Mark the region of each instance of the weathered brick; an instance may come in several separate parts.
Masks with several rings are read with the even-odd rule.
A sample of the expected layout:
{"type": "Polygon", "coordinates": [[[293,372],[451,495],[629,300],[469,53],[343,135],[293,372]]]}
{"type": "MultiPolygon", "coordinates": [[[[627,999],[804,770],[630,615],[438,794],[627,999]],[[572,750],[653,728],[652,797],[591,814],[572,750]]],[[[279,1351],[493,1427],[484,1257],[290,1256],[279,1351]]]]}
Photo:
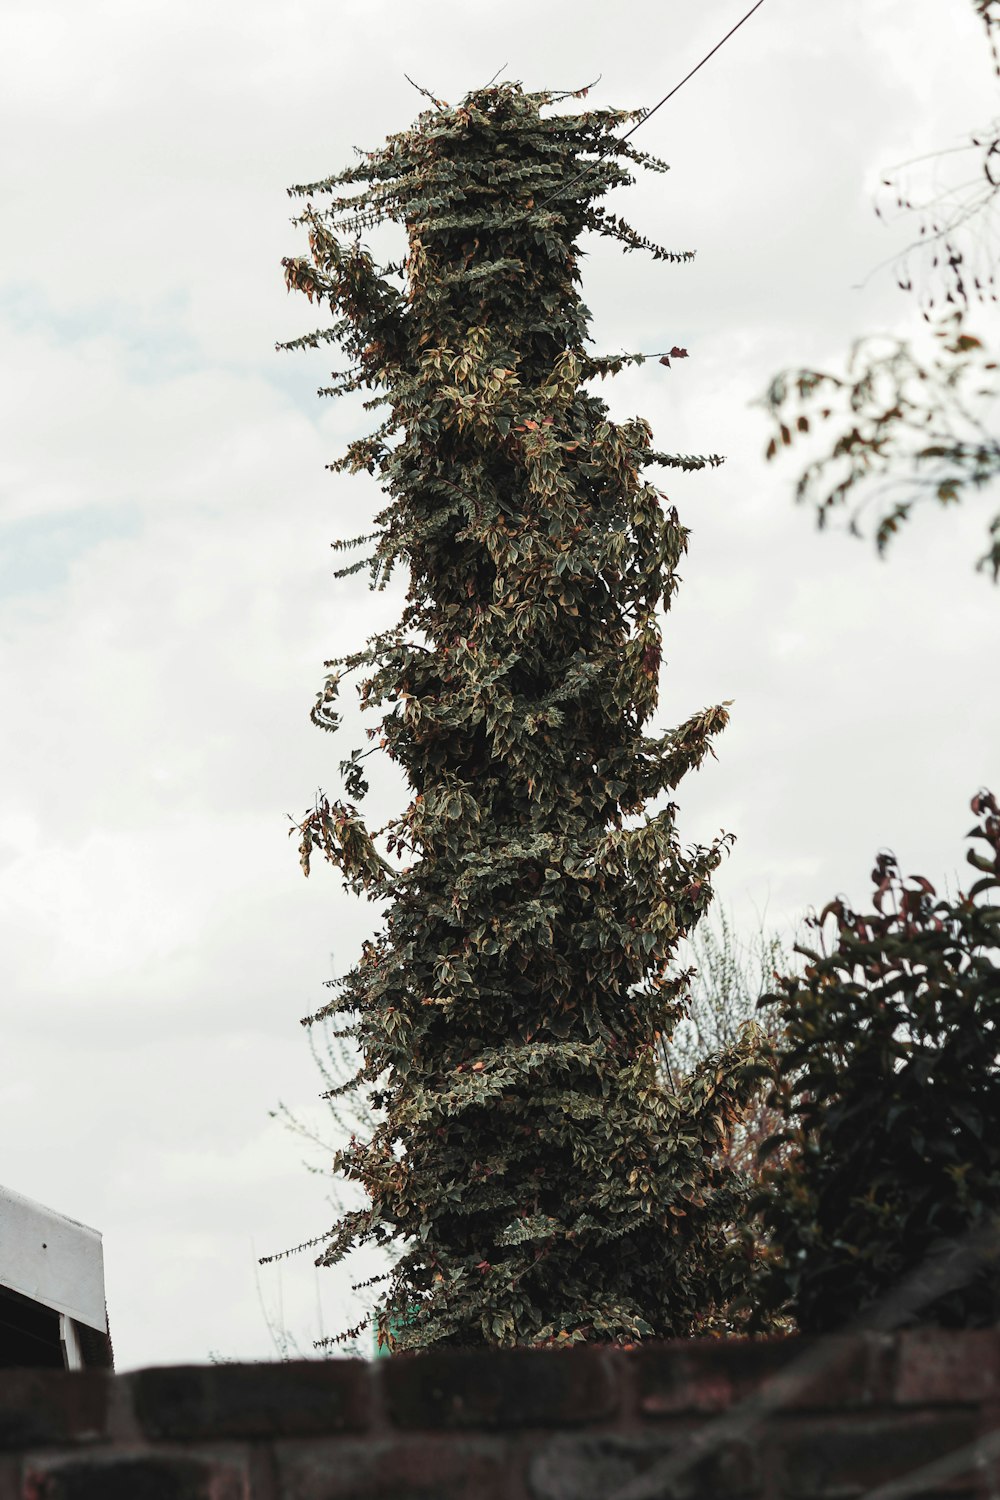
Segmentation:
{"type": "Polygon", "coordinates": [[[151,1453],[139,1455],[98,1455],[85,1459],[77,1457],[66,1461],[30,1462],[26,1465],[23,1492],[24,1500],[250,1500],[244,1470],[222,1460],[171,1454],[151,1453]]]}
{"type": "Polygon", "coordinates": [[[843,1336],[820,1341],[799,1339],[679,1341],[642,1346],[629,1356],[637,1368],[639,1411],[651,1417],[724,1411],[775,1381],[768,1390],[776,1409],[839,1409],[869,1406],[884,1400],[887,1388],[887,1357],[891,1341],[875,1336],[843,1336]]]}
{"type": "Polygon", "coordinates": [[[582,1348],[559,1351],[527,1350],[435,1353],[383,1361],[380,1368],[388,1412],[398,1425],[405,1428],[559,1426],[605,1419],[614,1415],[618,1407],[617,1382],[612,1364],[604,1351],[582,1348]]]}
{"type": "Polygon", "coordinates": [[[35,1369],[9,1369],[0,1372],[0,1449],[11,1450],[49,1444],[97,1440],[105,1435],[107,1411],[108,1375],[103,1371],[70,1372],[35,1369]]]}
{"type": "Polygon", "coordinates": [[[899,1405],[971,1405],[1000,1396],[1000,1334],[992,1330],[955,1331],[927,1328],[904,1331],[897,1336],[894,1398],[899,1405]]]}
{"type": "MultiPolygon", "coordinates": [[[[970,1445],[976,1439],[976,1414],[949,1412],[880,1419],[855,1419],[846,1423],[832,1419],[822,1425],[812,1423],[777,1427],[768,1434],[767,1445],[771,1451],[776,1493],[786,1500],[846,1500],[902,1478],[970,1445]]],[[[933,1487],[941,1493],[969,1490],[971,1462],[933,1487]]]]}
{"type": "Polygon", "coordinates": [[[760,1476],[753,1450],[742,1442],[721,1445],[717,1451],[687,1459],[681,1437],[651,1432],[642,1436],[556,1437],[539,1449],[528,1464],[528,1491],[533,1500],[603,1500],[634,1480],[646,1476],[651,1480],[661,1464],[669,1470],[657,1484],[656,1493],[677,1500],[691,1496],[701,1500],[722,1500],[755,1494],[760,1488],[760,1476]]]}
{"type": "Polygon", "coordinates": [[[369,1421],[370,1367],[362,1361],[314,1361],[271,1364],[196,1366],[143,1370],[129,1377],[134,1411],[142,1431],[150,1438],[184,1440],[308,1435],[363,1430],[369,1421]]]}
{"type": "Polygon", "coordinates": [[[355,1439],[282,1443],[275,1446],[276,1500],[512,1500],[518,1493],[510,1484],[511,1465],[502,1440],[441,1436],[421,1439],[403,1438],[362,1441],[355,1439]]]}

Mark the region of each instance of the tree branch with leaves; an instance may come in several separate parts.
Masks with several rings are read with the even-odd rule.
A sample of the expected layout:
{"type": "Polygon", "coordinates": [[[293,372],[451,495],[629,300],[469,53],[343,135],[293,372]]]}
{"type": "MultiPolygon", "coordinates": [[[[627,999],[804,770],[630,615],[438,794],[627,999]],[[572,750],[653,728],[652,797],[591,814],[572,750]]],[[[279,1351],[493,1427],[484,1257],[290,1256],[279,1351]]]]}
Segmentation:
{"type": "MultiPolygon", "coordinates": [[[[821,528],[842,508],[850,508],[849,530],[861,536],[866,517],[874,516],[873,537],[881,555],[916,508],[931,500],[947,506],[984,494],[1000,474],[1000,441],[997,437],[997,361],[991,349],[992,334],[970,327],[970,308],[996,302],[997,236],[993,218],[1000,200],[1000,124],[993,122],[956,151],[977,158],[971,177],[921,193],[888,176],[882,186],[893,191],[895,212],[916,217],[919,233],[898,260],[898,286],[917,295],[927,338],[869,337],[855,343],[843,375],[803,367],[780,372],[771,383],[762,403],[774,426],[765,454],[771,460],[811,432],[817,441],[832,430],[835,435],[803,469],[795,487],[796,499],[813,507],[821,528]]],[[[999,74],[1000,7],[995,0],[974,0],[993,53],[995,71],[999,74]]],[[[987,548],[976,565],[1000,580],[1000,511],[987,522],[987,548]]],[[[940,163],[943,153],[923,158],[898,170],[940,163]]]]}

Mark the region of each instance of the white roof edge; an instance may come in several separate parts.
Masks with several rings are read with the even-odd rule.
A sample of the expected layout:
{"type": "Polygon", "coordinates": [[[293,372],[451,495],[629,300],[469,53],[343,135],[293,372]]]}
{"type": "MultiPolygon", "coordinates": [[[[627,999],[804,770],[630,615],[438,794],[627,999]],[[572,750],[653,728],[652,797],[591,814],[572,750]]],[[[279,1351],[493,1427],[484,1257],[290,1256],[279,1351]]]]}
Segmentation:
{"type": "Polygon", "coordinates": [[[40,1204],[37,1200],[33,1200],[11,1189],[0,1186],[0,1201],[10,1200],[27,1209],[38,1211],[50,1219],[60,1221],[84,1232],[89,1235],[96,1236],[98,1240],[102,1240],[101,1232],[69,1216],[40,1204]]]}
{"type": "Polygon", "coordinates": [[[0,1284],[100,1332],[107,1333],[102,1238],[97,1230],[0,1186],[0,1284]]]}

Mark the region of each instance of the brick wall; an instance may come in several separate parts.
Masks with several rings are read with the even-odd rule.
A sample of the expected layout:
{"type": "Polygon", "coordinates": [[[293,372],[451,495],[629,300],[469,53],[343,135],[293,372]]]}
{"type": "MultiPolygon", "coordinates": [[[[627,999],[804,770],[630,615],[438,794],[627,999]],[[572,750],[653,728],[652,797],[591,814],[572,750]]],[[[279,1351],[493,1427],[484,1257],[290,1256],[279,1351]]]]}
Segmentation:
{"type": "Polygon", "coordinates": [[[625,1351],[590,1347],[559,1352],[457,1353],[359,1363],[342,1361],[152,1369],[118,1377],[101,1372],[0,1371],[0,1500],[474,1500],[714,1500],[842,1500],[1000,1496],[1000,1333],[926,1331],[814,1341],[678,1341],[625,1351]]]}

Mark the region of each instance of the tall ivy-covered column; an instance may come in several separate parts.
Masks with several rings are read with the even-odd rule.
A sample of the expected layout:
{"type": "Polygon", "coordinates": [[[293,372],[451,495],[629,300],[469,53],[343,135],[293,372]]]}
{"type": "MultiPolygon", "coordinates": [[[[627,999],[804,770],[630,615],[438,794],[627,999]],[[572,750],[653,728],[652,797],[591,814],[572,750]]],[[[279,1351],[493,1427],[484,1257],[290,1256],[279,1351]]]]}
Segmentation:
{"type": "Polygon", "coordinates": [[[330,308],[336,321],[286,348],[338,341],[351,363],[332,392],[369,389],[388,412],[378,430],[354,443],[338,467],[377,474],[389,499],[362,542],[376,587],[400,564],[410,583],[399,624],[333,663],[313,717],[334,731],[340,679],[355,671],[375,744],[401,766],[412,794],[406,810],[383,830],[370,830],[357,806],[366,790],[359,750],[341,762],[347,800],[321,799],[301,824],[303,865],[318,848],[358,891],[389,902],[382,927],[323,1015],[342,1014],[364,1057],[359,1082],[373,1088],[381,1122],[340,1154],[337,1164],[369,1197],[332,1229],[321,1259],[330,1264],[361,1243],[391,1244],[397,1257],[376,1317],[380,1336],[397,1347],[625,1340],[719,1326],[746,1277],[747,1257],[732,1228],[744,1186],[713,1163],[717,1147],[753,1086],[755,1041],[751,1034],[672,1090],[657,1075],[655,1041],[676,1023],[684,984],[669,969],[677,942],[705,910],[722,843],[683,852],[668,795],[726,722],[725,706],[711,707],[669,733],[650,733],[661,660],[660,614],[671,601],[687,534],[667,500],[643,475],[651,464],[697,467],[718,461],[656,452],[645,420],[615,424],[587,383],[627,362],[586,352],[588,313],[578,293],[579,238],[589,229],[670,262],[690,258],[649,243],[598,203],[609,188],[631,181],[625,163],[665,169],[614,136],[635,114],[544,112],[560,99],[501,83],[430,111],[345,172],[302,188],[311,257],[286,261],[287,283],[330,308]],[[377,266],[360,236],[384,219],[405,225],[409,251],[400,266],[377,266]]]}

